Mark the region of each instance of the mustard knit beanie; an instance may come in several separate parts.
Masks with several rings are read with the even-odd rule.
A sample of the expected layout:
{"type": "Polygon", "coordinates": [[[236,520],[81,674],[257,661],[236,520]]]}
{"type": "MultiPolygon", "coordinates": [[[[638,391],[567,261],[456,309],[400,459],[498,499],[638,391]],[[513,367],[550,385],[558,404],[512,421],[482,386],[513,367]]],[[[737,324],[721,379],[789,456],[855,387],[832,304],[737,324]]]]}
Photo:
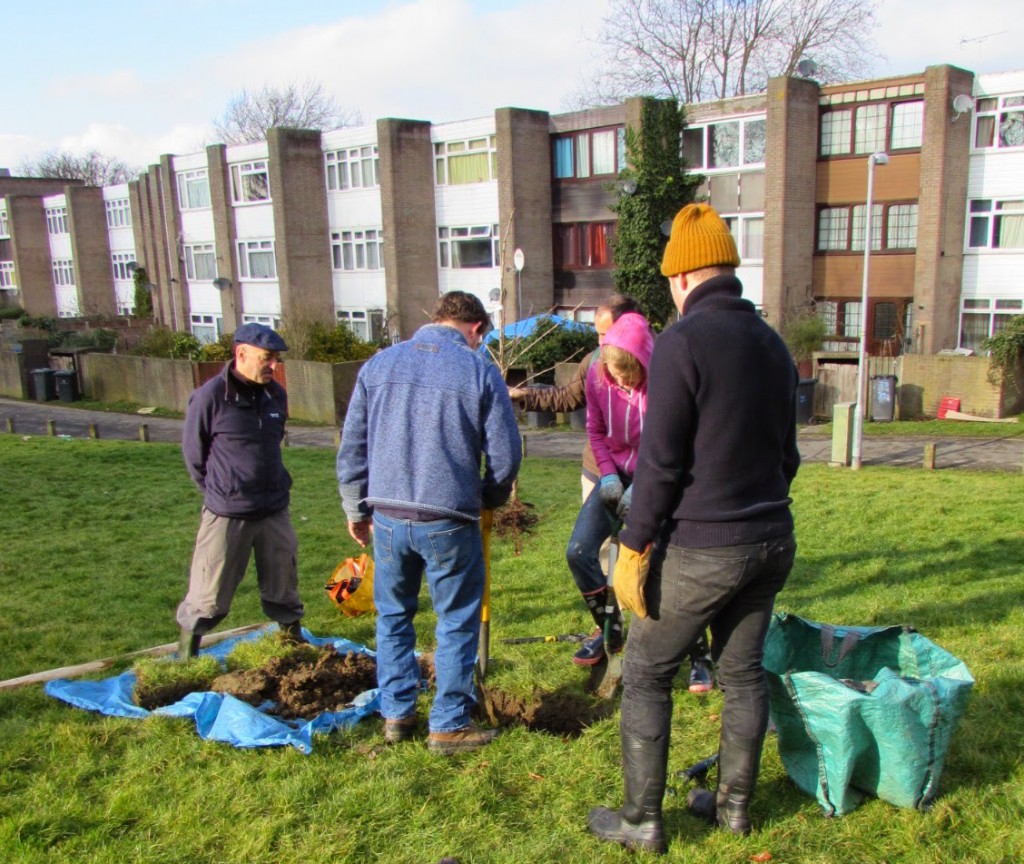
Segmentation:
{"type": "Polygon", "coordinates": [[[674,218],[670,237],[664,253],[661,269],[662,275],[669,277],[715,265],[739,266],[740,261],[734,239],[728,227],[715,210],[703,203],[685,205],[674,218]]]}

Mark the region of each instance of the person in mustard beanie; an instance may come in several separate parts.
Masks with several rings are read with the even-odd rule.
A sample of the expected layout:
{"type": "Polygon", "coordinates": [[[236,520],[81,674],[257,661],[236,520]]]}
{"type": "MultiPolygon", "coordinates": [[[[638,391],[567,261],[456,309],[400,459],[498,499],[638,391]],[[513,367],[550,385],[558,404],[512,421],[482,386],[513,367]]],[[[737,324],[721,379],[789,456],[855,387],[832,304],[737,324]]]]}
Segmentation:
{"type": "Polygon", "coordinates": [[[708,628],[723,694],[717,791],[693,791],[686,804],[694,814],[738,835],[750,832],[748,806],[754,790],[768,717],[767,688],[762,664],[763,648],[776,597],[788,578],[796,552],[789,488],[799,467],[795,411],[798,374],[784,342],[745,298],[735,272],[739,259],[733,237],[719,215],[707,204],[692,204],[676,214],[661,266],[681,319],[657,337],[650,362],[647,411],[613,583],[621,608],[635,613],[626,645],[620,727],[625,799],[619,810],[596,806],[588,815],[588,829],[601,839],[662,854],[668,849],[662,822],[672,710],[672,682],[693,641],[708,628]]]}

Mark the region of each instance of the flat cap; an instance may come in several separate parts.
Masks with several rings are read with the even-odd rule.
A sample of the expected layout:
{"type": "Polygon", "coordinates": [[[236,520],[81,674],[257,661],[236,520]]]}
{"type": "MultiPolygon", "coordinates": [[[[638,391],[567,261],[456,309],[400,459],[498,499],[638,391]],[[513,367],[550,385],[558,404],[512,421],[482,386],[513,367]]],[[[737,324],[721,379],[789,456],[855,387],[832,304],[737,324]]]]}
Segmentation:
{"type": "Polygon", "coordinates": [[[238,328],[234,333],[233,341],[235,345],[245,344],[270,351],[288,351],[287,345],[281,336],[271,328],[265,325],[256,323],[247,323],[238,328]]]}

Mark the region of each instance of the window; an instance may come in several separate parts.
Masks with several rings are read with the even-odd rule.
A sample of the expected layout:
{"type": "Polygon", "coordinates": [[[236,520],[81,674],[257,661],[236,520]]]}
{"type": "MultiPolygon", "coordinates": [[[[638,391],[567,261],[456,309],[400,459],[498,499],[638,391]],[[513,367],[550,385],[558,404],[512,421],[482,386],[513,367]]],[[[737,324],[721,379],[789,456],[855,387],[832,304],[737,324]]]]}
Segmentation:
{"type": "Polygon", "coordinates": [[[976,105],[974,147],[979,148],[995,147],[999,148],[1024,146],[1024,94],[999,97],[978,98],[976,105]]]}
{"type": "Polygon", "coordinates": [[[983,342],[1001,331],[1013,317],[1024,314],[1024,300],[1015,299],[964,298],[962,302],[959,347],[983,352],[983,342]]]}
{"type": "Polygon", "coordinates": [[[458,141],[440,142],[434,144],[435,160],[435,178],[437,185],[458,185],[482,182],[497,178],[497,163],[496,136],[489,136],[458,141]]]}
{"type": "Polygon", "coordinates": [[[626,167],[625,127],[620,126],[603,129],[583,131],[557,136],[553,140],[553,167],[555,179],[582,179],[615,176],[626,167]]]}
{"type": "Polygon", "coordinates": [[[860,301],[826,300],[818,299],[815,304],[817,313],[825,325],[826,338],[821,348],[826,351],[844,351],[855,350],[856,345],[850,343],[860,342],[861,306],[860,301]]]}
{"type": "Polygon", "coordinates": [[[349,310],[337,309],[336,314],[338,323],[350,329],[357,338],[365,342],[378,342],[383,332],[384,315],[381,309],[361,310],[349,310]]]}
{"type": "Polygon", "coordinates": [[[616,226],[616,222],[593,222],[560,224],[555,226],[555,238],[554,261],[556,268],[565,269],[606,269],[613,265],[612,249],[616,226]]]}
{"type": "Polygon", "coordinates": [[[222,317],[209,314],[192,314],[190,318],[192,334],[202,343],[206,344],[216,342],[222,333],[223,321],[222,317]]]}
{"type": "Polygon", "coordinates": [[[377,145],[368,145],[363,147],[325,152],[325,165],[328,190],[337,191],[359,188],[369,188],[379,186],[379,158],[377,145]]]}
{"type": "Polygon", "coordinates": [[[48,234],[51,235],[69,234],[67,211],[67,207],[56,207],[54,208],[46,208],[45,213],[46,217],[48,234]]]}
{"type": "Polygon", "coordinates": [[[968,215],[968,250],[977,249],[1024,249],[1024,200],[973,199],[969,202],[968,215]]]}
{"type": "Polygon", "coordinates": [[[217,277],[216,258],[213,244],[186,244],[184,248],[185,267],[187,280],[191,282],[198,281],[211,281],[217,277]]]}
{"type": "MultiPolygon", "coordinates": [[[[818,236],[816,248],[817,252],[864,252],[866,204],[821,208],[818,215],[818,236]]],[[[916,246],[918,204],[913,203],[897,204],[873,204],[872,225],[872,251],[885,251],[914,250],[916,246]]]]}
{"type": "Polygon", "coordinates": [[[923,133],[924,105],[922,101],[896,103],[893,107],[890,140],[890,146],[891,150],[914,148],[920,148],[922,144],[923,133]]]}
{"type": "Polygon", "coordinates": [[[274,241],[270,240],[237,241],[237,250],[239,274],[242,279],[263,280],[272,280],[277,278],[274,248],[274,241]]]}
{"type": "Polygon", "coordinates": [[[745,263],[749,261],[761,260],[764,256],[764,219],[762,215],[750,216],[743,214],[722,217],[732,233],[741,261],[745,263]]]}
{"type": "Polygon", "coordinates": [[[131,227],[132,223],[129,199],[124,198],[122,199],[109,200],[105,202],[106,218],[108,228],[122,228],[131,227]]]}
{"type": "Polygon", "coordinates": [[[763,164],[765,160],[766,144],[766,121],[762,118],[752,118],[685,128],[683,132],[683,157],[691,168],[717,169],[763,164]]]}
{"type": "Polygon", "coordinates": [[[257,323],[266,325],[275,329],[279,328],[281,324],[281,318],[274,314],[265,314],[250,313],[242,315],[242,323],[257,323]]]}
{"type": "Polygon", "coordinates": [[[230,165],[232,197],[234,203],[250,203],[270,200],[269,177],[266,160],[252,161],[230,165]]]}
{"type": "Polygon", "coordinates": [[[824,111],[821,116],[819,150],[819,156],[862,155],[885,151],[887,142],[891,150],[920,148],[923,134],[924,103],[920,100],[904,102],[881,102],[862,105],[855,109],[847,108],[824,111]]]}
{"type": "Polygon", "coordinates": [[[134,253],[128,252],[114,252],[112,255],[112,261],[113,277],[115,281],[131,281],[134,269],[131,265],[135,264],[135,258],[134,253]]]}
{"type": "Polygon", "coordinates": [[[364,229],[347,231],[331,232],[332,265],[334,270],[380,270],[383,251],[383,233],[381,229],[364,229]]]}
{"type": "Polygon", "coordinates": [[[898,317],[898,304],[890,301],[876,301],[872,311],[872,338],[877,341],[897,339],[898,317]]]}
{"type": "Polygon", "coordinates": [[[210,191],[207,168],[194,170],[177,173],[178,192],[180,209],[202,209],[211,207],[210,191]]]}
{"type": "Polygon", "coordinates": [[[9,222],[7,213],[5,209],[0,209],[0,237],[9,237],[9,222]]]}
{"type": "Polygon", "coordinates": [[[16,289],[16,284],[14,274],[14,261],[0,261],[0,289],[12,290],[16,289]]]}
{"type": "Polygon", "coordinates": [[[449,269],[489,268],[498,266],[500,259],[499,226],[496,224],[484,226],[458,227],[442,227],[438,228],[440,268],[449,269]]]}
{"type": "Polygon", "coordinates": [[[56,286],[73,286],[75,283],[73,260],[69,259],[54,259],[52,263],[52,269],[54,284],[56,286]]]}

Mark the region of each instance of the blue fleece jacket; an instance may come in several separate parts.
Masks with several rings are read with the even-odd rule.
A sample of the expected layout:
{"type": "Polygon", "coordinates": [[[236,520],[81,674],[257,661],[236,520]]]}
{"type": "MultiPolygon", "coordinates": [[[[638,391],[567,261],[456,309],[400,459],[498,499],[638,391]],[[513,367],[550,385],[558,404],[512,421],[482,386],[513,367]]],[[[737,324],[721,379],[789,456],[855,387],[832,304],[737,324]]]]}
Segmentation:
{"type": "Polygon", "coordinates": [[[521,461],[521,441],[508,392],[497,366],[470,348],[460,331],[447,325],[430,324],[420,328],[411,339],[388,348],[371,358],[360,370],[345,419],[337,460],[337,477],[344,510],[349,521],[365,520],[375,506],[437,514],[437,518],[479,519],[480,509],[501,506],[508,498],[521,461]]]}

